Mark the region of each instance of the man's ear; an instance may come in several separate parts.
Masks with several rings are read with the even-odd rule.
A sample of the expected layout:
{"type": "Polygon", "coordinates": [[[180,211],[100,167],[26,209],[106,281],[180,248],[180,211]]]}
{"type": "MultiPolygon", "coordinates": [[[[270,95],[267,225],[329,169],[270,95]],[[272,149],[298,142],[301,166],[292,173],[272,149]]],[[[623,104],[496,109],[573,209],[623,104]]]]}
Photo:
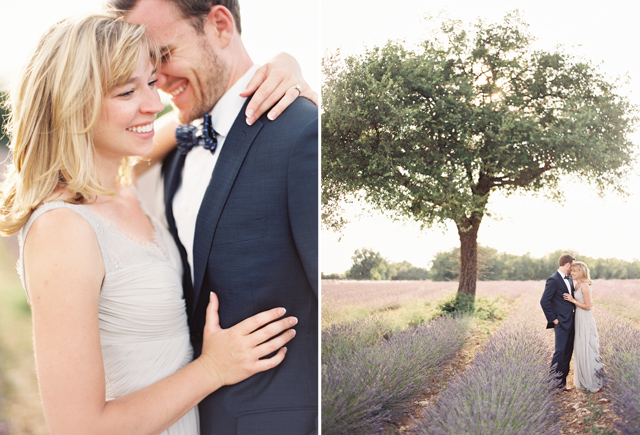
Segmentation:
{"type": "Polygon", "coordinates": [[[222,49],[226,48],[230,43],[236,30],[233,17],[230,11],[225,6],[217,5],[211,8],[206,20],[204,28],[206,34],[213,34],[215,37],[215,43],[222,49]]]}

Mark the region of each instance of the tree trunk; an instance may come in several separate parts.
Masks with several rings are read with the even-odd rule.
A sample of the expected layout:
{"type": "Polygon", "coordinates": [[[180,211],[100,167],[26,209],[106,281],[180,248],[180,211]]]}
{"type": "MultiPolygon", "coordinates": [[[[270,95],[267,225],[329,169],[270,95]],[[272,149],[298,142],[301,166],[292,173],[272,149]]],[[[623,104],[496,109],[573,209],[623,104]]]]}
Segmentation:
{"type": "Polygon", "coordinates": [[[468,219],[462,224],[457,225],[461,245],[460,254],[460,271],[458,293],[469,295],[475,297],[478,272],[478,255],[477,236],[481,221],[481,218],[473,217],[468,219]]]}

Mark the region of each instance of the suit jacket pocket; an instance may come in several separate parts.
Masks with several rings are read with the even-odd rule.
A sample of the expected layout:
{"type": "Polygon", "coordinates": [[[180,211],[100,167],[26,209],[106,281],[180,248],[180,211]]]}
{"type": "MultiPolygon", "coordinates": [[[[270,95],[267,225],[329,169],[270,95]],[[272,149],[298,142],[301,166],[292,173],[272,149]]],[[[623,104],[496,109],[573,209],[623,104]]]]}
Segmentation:
{"type": "Polygon", "coordinates": [[[257,434],[266,435],[305,435],[316,433],[317,417],[317,408],[313,407],[307,407],[303,408],[285,408],[241,413],[238,418],[237,435],[253,435],[257,434]]]}
{"type": "Polygon", "coordinates": [[[258,239],[264,237],[266,232],[266,226],[267,222],[266,218],[262,218],[248,221],[236,222],[232,224],[218,225],[212,242],[213,246],[218,246],[233,243],[238,243],[258,239]]]}

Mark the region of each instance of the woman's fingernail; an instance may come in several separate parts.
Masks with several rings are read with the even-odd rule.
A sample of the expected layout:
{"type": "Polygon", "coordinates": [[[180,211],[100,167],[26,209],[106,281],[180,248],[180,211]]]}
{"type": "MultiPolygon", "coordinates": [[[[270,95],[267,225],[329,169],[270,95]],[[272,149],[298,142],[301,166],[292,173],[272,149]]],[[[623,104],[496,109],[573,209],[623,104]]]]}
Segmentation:
{"type": "Polygon", "coordinates": [[[289,332],[289,334],[292,336],[290,337],[294,337],[296,335],[296,331],[294,329],[290,329],[289,332]]]}
{"type": "Polygon", "coordinates": [[[291,325],[294,325],[298,323],[298,319],[295,317],[291,317],[290,322],[291,325]]]}
{"type": "Polygon", "coordinates": [[[277,117],[276,113],[273,111],[271,111],[267,116],[268,119],[272,121],[277,117]]]}
{"type": "Polygon", "coordinates": [[[254,114],[254,110],[252,109],[248,109],[246,112],[247,119],[248,118],[252,118],[254,114]]]}
{"type": "Polygon", "coordinates": [[[286,309],[284,308],[279,308],[278,310],[278,314],[281,316],[285,314],[286,313],[286,309]]]}
{"type": "Polygon", "coordinates": [[[247,125],[251,126],[253,124],[254,120],[254,118],[252,117],[247,117],[246,120],[247,125]]]}

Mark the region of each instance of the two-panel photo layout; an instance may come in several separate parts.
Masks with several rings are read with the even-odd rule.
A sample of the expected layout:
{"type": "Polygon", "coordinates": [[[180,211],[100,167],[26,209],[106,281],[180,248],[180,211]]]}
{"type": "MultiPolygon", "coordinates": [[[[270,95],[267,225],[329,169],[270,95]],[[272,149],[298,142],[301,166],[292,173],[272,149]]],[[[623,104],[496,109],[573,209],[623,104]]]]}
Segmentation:
{"type": "Polygon", "coordinates": [[[640,58],[635,53],[637,6],[615,0],[606,4],[523,0],[482,3],[460,0],[373,2],[326,0],[69,0],[62,2],[1,3],[1,55],[0,96],[0,435],[83,434],[246,435],[509,435],[640,434],[640,170],[640,58]]]}

